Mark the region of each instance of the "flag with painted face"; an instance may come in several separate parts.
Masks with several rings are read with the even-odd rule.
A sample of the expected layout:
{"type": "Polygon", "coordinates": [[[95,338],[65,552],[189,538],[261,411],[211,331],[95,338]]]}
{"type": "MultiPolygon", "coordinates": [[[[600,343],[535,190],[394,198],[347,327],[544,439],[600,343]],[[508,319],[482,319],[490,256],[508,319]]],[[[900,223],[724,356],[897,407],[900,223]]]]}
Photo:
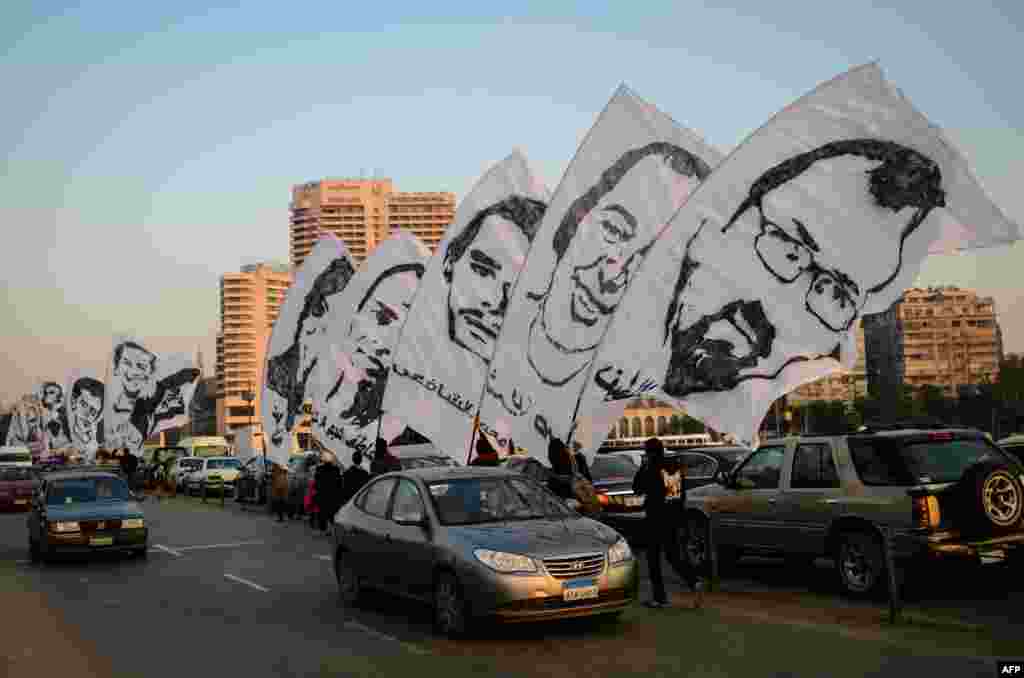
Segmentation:
{"type": "MultiPolygon", "coordinates": [[[[490,367],[481,409],[481,428],[527,449],[530,455],[546,462],[549,438],[566,439],[572,429],[572,416],[592,360],[609,323],[650,248],[676,210],[718,162],[721,154],[624,86],[617,91],[576,153],[545,213],[528,258],[508,302],[507,316],[490,367]]],[[[608,418],[596,412],[600,421],[608,418]]]]}
{"type": "Polygon", "coordinates": [[[66,424],[69,440],[69,447],[79,453],[87,463],[95,462],[98,449],[104,445],[103,415],[104,411],[105,385],[98,375],[86,370],[73,370],[66,382],[65,391],[67,395],[66,410],[66,424]]]}
{"type": "Polygon", "coordinates": [[[159,355],[138,337],[125,335],[115,337],[105,388],[103,421],[105,446],[109,449],[125,449],[139,457],[146,439],[163,431],[183,424],[200,375],[190,355],[182,353],[159,355]]]}
{"type": "Polygon", "coordinates": [[[57,381],[48,380],[41,383],[37,390],[38,396],[43,409],[43,418],[42,425],[47,433],[46,438],[49,450],[65,450],[71,445],[67,430],[66,404],[67,398],[64,384],[57,381]]]}
{"type": "Polygon", "coordinates": [[[925,255],[1009,243],[1020,238],[1020,228],[1006,218],[979,186],[963,157],[873,64],[857,68],[823,85],[786,108],[737,148],[679,211],[649,254],[644,268],[629,291],[597,357],[581,412],[611,400],[651,396],[683,408],[716,429],[749,444],[772,402],[798,386],[854,364],[856,357],[855,325],[861,316],[886,310],[915,279],[925,255]]]}
{"type": "Polygon", "coordinates": [[[316,440],[345,464],[350,463],[352,453],[372,454],[378,434],[388,441],[398,436],[405,427],[401,421],[389,415],[381,417],[381,406],[390,371],[393,351],[423,275],[430,252],[422,242],[409,232],[398,230],[374,249],[326,317],[328,342],[318,378],[322,384],[313,401],[312,431],[316,440]]]}
{"type": "Polygon", "coordinates": [[[48,453],[48,444],[45,425],[45,410],[37,394],[22,396],[11,409],[5,444],[7,446],[29,448],[34,458],[40,458],[48,453]]]}
{"type": "Polygon", "coordinates": [[[292,452],[295,430],[304,418],[304,404],[316,396],[321,385],[317,377],[324,361],[329,343],[328,315],[336,308],[355,273],[355,267],[345,243],[332,234],[323,234],[295,273],[293,283],[286,293],[268,341],[263,383],[257,406],[260,410],[267,458],[279,464],[286,465],[292,452]]]}
{"type": "Polygon", "coordinates": [[[549,193],[530,168],[525,158],[518,150],[489,169],[463,200],[436,253],[430,260],[398,341],[382,407],[384,412],[406,422],[419,433],[430,439],[435,446],[458,458],[466,455],[488,368],[512,292],[546,208],[549,193]]]}

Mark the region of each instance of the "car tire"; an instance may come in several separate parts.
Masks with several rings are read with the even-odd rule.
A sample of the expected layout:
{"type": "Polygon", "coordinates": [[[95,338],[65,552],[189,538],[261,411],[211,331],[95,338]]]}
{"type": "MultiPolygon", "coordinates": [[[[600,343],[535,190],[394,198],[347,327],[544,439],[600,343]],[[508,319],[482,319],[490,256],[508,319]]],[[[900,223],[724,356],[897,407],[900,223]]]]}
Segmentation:
{"type": "Polygon", "coordinates": [[[344,551],[338,549],[335,555],[334,564],[335,576],[338,587],[340,602],[347,607],[354,607],[358,605],[362,596],[362,587],[357,573],[349,563],[344,551]]]}
{"type": "Polygon", "coordinates": [[[966,532],[979,536],[999,535],[1019,529],[1024,522],[1024,485],[1009,465],[998,463],[981,463],[969,469],[953,489],[955,514],[954,521],[966,532]]]}
{"type": "Polygon", "coordinates": [[[866,531],[855,530],[841,533],[837,540],[835,555],[835,567],[839,586],[845,595],[856,598],[881,597],[887,589],[887,571],[883,546],[879,537],[866,531]]]}
{"type": "Polygon", "coordinates": [[[468,607],[461,587],[453,572],[443,571],[436,576],[434,591],[434,627],[437,632],[451,639],[465,638],[469,626],[469,620],[468,607]]]}

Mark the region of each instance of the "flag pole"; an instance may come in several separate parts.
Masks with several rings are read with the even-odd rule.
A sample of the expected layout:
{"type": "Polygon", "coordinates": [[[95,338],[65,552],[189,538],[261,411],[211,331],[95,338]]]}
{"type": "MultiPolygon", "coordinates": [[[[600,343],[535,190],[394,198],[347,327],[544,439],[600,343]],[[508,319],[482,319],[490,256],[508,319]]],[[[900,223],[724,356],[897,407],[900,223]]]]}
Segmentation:
{"type": "Polygon", "coordinates": [[[467,453],[467,465],[470,463],[473,449],[475,442],[476,436],[479,428],[480,420],[479,414],[477,414],[474,419],[474,423],[467,453]]]}

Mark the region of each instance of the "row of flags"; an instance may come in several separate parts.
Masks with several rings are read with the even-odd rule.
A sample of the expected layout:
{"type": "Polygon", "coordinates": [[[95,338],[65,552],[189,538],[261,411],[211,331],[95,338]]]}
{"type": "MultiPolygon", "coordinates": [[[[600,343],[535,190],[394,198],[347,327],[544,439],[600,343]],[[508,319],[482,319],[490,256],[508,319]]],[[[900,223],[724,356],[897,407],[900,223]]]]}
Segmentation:
{"type": "Polygon", "coordinates": [[[55,452],[75,452],[87,461],[94,461],[98,449],[125,450],[140,456],[146,439],[165,430],[181,426],[187,417],[201,373],[188,354],[158,354],[137,337],[121,336],[115,338],[105,374],[76,369],[62,381],[43,381],[33,395],[23,398],[13,407],[5,441],[5,445],[29,447],[36,459],[44,459],[55,452]]]}
{"type": "MultiPolygon", "coordinates": [[[[434,255],[413,234],[397,230],[359,266],[339,238],[325,233],[294,276],[268,341],[260,411],[268,457],[284,464],[291,453],[293,432],[311,401],[313,436],[344,461],[412,428],[458,459],[479,431],[501,452],[514,446],[544,460],[551,438],[579,442],[585,455],[592,455],[631,400],[641,397],[665,401],[750,446],[772,402],[803,384],[853,365],[857,354],[853,331],[860,316],[886,310],[915,279],[925,255],[1005,244],[1020,240],[1021,232],[984,193],[961,154],[883,75],[876,63],[840,75],[790,104],[726,156],[622,85],[599,116],[552,194],[517,150],[483,174],[463,201],[434,255]]],[[[140,452],[145,438],[184,422],[200,372],[186,355],[158,355],[137,338],[116,338],[106,376],[77,372],[63,381],[43,384],[38,395],[16,406],[6,442],[42,449],[75,448],[87,456],[100,447],[140,452]]]]}
{"type": "Polygon", "coordinates": [[[409,426],[458,459],[479,429],[501,451],[514,445],[543,460],[551,438],[579,441],[585,454],[593,454],[628,403],[639,396],[663,400],[750,445],[772,401],[805,383],[852,365],[857,355],[853,331],[860,316],[887,309],[915,278],[925,255],[1014,242],[1022,233],[988,198],[953,145],[883,75],[877,64],[868,64],[829,81],[785,108],[726,157],[622,85],[589,131],[553,194],[542,184],[518,150],[491,168],[468,192],[433,257],[409,232],[397,231],[357,268],[341,240],[325,234],[296,275],[270,339],[261,412],[269,457],[284,463],[305,401],[313,402],[313,432],[320,443],[344,460],[352,451],[371,452],[377,437],[389,442],[409,426]]]}

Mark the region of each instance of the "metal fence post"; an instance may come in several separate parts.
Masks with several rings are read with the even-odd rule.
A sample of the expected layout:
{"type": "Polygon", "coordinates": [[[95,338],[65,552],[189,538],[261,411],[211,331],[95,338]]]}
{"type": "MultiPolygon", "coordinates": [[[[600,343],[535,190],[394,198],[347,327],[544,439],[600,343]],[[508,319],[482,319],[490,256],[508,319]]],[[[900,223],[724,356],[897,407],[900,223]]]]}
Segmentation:
{"type": "Polygon", "coordinates": [[[889,526],[883,527],[883,547],[888,581],[889,613],[889,620],[891,624],[896,624],[900,619],[902,607],[893,554],[893,529],[889,526]]]}
{"type": "Polygon", "coordinates": [[[707,538],[706,542],[707,552],[706,556],[709,564],[709,588],[711,592],[718,592],[720,588],[718,553],[715,541],[715,530],[714,526],[716,513],[712,512],[708,515],[707,526],[707,538]]]}

